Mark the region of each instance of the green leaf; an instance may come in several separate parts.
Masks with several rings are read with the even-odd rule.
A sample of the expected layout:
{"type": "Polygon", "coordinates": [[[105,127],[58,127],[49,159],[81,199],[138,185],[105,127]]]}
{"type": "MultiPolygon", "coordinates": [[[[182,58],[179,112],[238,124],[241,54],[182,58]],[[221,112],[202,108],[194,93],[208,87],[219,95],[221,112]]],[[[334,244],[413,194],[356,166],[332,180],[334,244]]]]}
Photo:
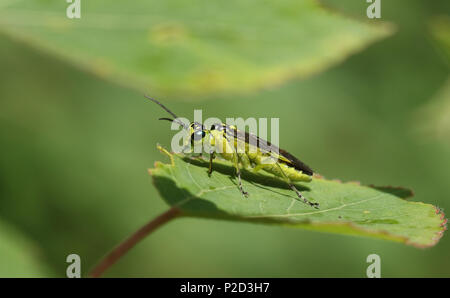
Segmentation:
{"type": "Polygon", "coordinates": [[[70,19],[66,17],[67,2],[58,0],[38,1],[0,1],[0,29],[15,38],[55,54],[81,68],[128,86],[156,94],[187,96],[207,94],[219,91],[244,92],[276,86],[291,78],[308,76],[339,62],[373,42],[392,33],[391,25],[380,22],[371,24],[349,18],[326,10],[313,0],[276,0],[218,1],[197,0],[189,1],[175,0],[155,1],[141,0],[132,2],[99,0],[93,1],[81,1],[81,19],[70,19]]]}
{"type": "Polygon", "coordinates": [[[446,220],[443,213],[435,206],[419,202],[410,202],[401,198],[410,196],[411,192],[400,188],[363,186],[358,183],[343,183],[316,177],[309,183],[298,183],[297,187],[309,200],[320,203],[320,210],[314,209],[299,201],[296,196],[283,181],[264,174],[256,174],[246,171],[242,172],[243,184],[251,196],[244,198],[239,191],[233,174],[234,170],[229,163],[218,161],[214,163],[214,172],[210,178],[207,173],[208,162],[202,159],[187,158],[176,154],[171,154],[159,147],[161,151],[169,155],[171,160],[171,164],[157,162],[154,169],[150,170],[155,185],[163,198],[169,205],[179,208],[184,216],[210,218],[276,224],[326,232],[373,237],[401,242],[419,247],[434,246],[442,236],[446,226],[446,220]]]}

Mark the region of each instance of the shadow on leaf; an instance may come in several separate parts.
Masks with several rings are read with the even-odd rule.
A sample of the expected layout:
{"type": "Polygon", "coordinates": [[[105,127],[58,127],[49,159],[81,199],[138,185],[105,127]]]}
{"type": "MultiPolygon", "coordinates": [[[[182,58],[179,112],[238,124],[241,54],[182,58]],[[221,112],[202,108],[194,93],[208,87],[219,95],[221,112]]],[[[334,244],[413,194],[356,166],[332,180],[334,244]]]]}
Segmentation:
{"type": "MultiPolygon", "coordinates": [[[[241,174],[241,178],[253,184],[259,184],[259,187],[264,188],[263,186],[273,187],[283,189],[289,189],[288,184],[282,180],[275,177],[269,174],[261,173],[256,173],[243,169],[242,168],[241,174]]],[[[218,172],[222,174],[228,175],[232,178],[236,177],[235,176],[235,171],[234,167],[218,162],[213,162],[213,171],[212,175],[214,175],[214,172],[218,172]]],[[[182,159],[186,162],[196,166],[204,167],[206,172],[209,167],[209,161],[206,161],[200,158],[195,158],[183,157],[182,159]]],[[[299,191],[310,191],[310,188],[303,185],[296,184],[294,183],[299,191]]]]}
{"type": "Polygon", "coordinates": [[[370,185],[369,187],[385,193],[391,194],[402,199],[407,199],[414,196],[414,194],[412,190],[405,188],[401,187],[383,186],[378,186],[370,185]]]}

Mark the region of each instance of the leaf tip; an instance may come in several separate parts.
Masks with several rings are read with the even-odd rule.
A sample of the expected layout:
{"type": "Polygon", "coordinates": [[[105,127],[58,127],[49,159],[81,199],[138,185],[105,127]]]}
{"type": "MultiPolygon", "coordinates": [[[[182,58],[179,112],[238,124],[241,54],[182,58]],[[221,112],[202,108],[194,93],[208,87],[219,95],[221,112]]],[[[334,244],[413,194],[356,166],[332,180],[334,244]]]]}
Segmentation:
{"type": "Polygon", "coordinates": [[[444,209],[437,206],[434,206],[435,210],[436,210],[436,214],[440,216],[440,220],[442,221],[440,225],[443,229],[443,231],[447,230],[447,227],[448,219],[446,218],[445,217],[444,209]]]}
{"type": "Polygon", "coordinates": [[[426,248],[435,246],[440,240],[443,236],[445,231],[447,230],[447,226],[448,220],[445,216],[443,209],[437,206],[433,206],[435,209],[435,214],[438,215],[441,221],[440,226],[439,224],[440,230],[436,232],[432,239],[431,238],[432,242],[426,245],[417,245],[413,243],[412,245],[421,248],[426,248]]]}

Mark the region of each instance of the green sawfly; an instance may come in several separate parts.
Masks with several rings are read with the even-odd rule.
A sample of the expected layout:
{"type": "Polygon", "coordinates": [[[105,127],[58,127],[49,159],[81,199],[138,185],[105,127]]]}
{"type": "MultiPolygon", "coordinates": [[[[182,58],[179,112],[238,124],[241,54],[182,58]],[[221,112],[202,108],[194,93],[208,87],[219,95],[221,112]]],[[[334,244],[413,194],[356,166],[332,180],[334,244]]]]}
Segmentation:
{"type": "Polygon", "coordinates": [[[208,153],[210,157],[208,174],[211,176],[213,169],[213,160],[217,155],[226,160],[232,162],[234,167],[240,192],[247,198],[249,194],[244,190],[241,179],[241,168],[253,170],[254,173],[262,170],[284,180],[295,193],[301,201],[317,209],[319,208],[319,203],[312,202],[303,196],[293,183],[297,181],[310,182],[314,173],[310,167],[285,150],[281,149],[251,133],[239,130],[234,126],[221,123],[215,123],[208,128],[197,122],[192,122],[188,125],[179,120],[177,116],[160,102],[145,95],[145,97],[157,104],[174,118],[159,118],[159,120],[165,120],[177,123],[182,126],[189,136],[190,146],[207,143],[211,149],[208,153]],[[244,150],[238,152],[237,148],[244,148],[244,150]]]}

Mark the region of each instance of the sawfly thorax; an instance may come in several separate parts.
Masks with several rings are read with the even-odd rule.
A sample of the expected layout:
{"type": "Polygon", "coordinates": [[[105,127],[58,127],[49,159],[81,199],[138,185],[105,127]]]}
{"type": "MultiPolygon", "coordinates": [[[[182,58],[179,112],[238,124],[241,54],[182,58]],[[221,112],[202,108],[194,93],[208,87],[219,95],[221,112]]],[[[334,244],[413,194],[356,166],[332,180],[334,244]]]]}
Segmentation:
{"type": "Polygon", "coordinates": [[[225,125],[222,123],[216,123],[211,126],[210,131],[211,139],[210,144],[214,149],[215,152],[220,154],[221,153],[233,153],[234,149],[230,147],[230,145],[227,140],[225,134],[225,125]]]}

